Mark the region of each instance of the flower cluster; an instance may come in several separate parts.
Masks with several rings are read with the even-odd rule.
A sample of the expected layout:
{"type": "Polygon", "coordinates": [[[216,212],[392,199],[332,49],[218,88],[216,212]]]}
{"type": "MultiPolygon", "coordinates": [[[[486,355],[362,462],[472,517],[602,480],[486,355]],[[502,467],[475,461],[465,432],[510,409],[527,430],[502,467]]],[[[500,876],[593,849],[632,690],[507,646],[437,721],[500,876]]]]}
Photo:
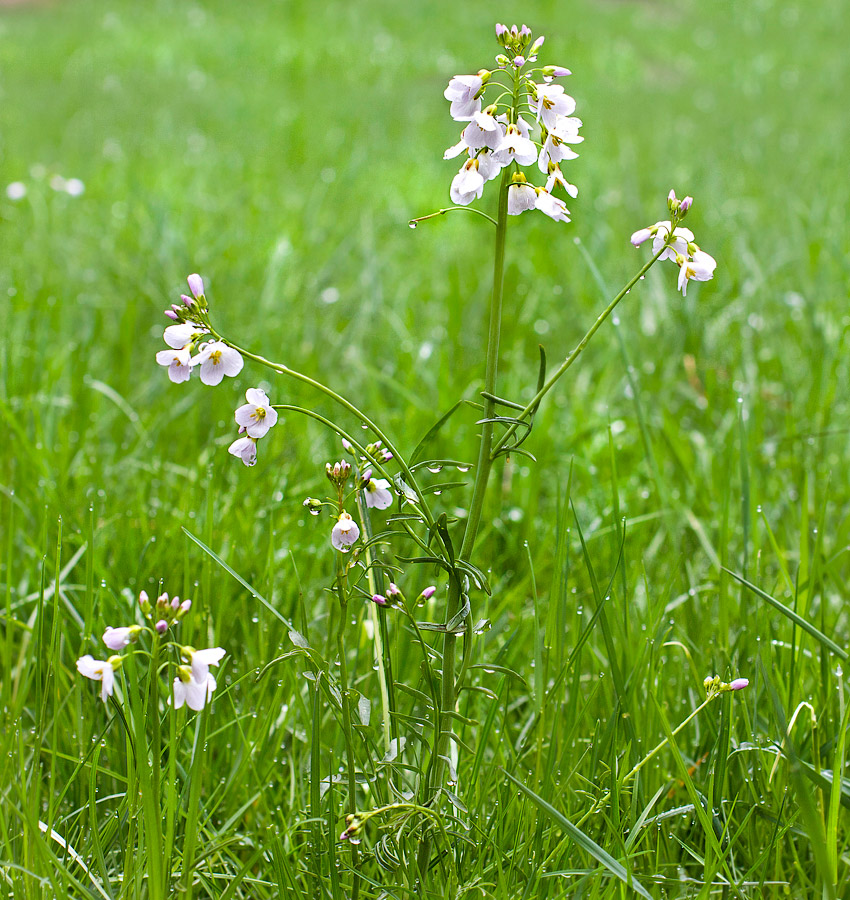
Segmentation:
{"type": "MultiPolygon", "coordinates": [[[[139,596],[139,607],[146,625],[135,624],[117,627],[107,626],[102,639],[107,648],[117,652],[105,660],[96,659],[88,653],[77,660],[77,669],[84,677],[101,682],[101,698],[104,703],[114,692],[116,672],[120,669],[125,657],[119,653],[147,633],[153,642],[161,641],[163,635],[173,626],[179,623],[191,609],[191,601],[172,598],[166,593],[161,594],[152,604],[146,592],[142,591],[139,596]]],[[[169,641],[164,646],[174,648],[182,664],[178,665],[173,687],[173,705],[176,710],[185,704],[194,710],[202,710],[216,687],[216,681],[209,671],[209,666],[219,664],[226,651],[219,647],[198,650],[169,641]]]]}
{"type": "Polygon", "coordinates": [[[721,677],[716,676],[707,676],[704,680],[704,687],[708,696],[713,696],[720,693],[744,690],[749,684],[749,680],[745,678],[737,678],[728,683],[722,681],[721,677]]]}
{"type": "Polygon", "coordinates": [[[156,353],[156,362],[167,368],[170,380],[176,384],[189,380],[193,369],[198,367],[201,383],[212,385],[220,384],[225,375],[232,377],[238,374],[243,367],[243,359],[239,352],[211,334],[203,282],[199,275],[193,273],[187,280],[192,296],[181,295],[182,305],[173,304],[171,309],[165,311],[165,315],[177,324],[166,327],[163,338],[170,349],[156,353]]]}
{"type": "Polygon", "coordinates": [[[690,229],[682,227],[678,224],[686,215],[693,203],[693,198],[689,196],[680,201],[676,198],[675,192],[671,190],[668,196],[668,206],[673,220],[660,221],[651,226],[638,230],[629,239],[636,248],[651,238],[653,255],[660,253],[659,260],[672,260],[679,268],[678,287],[685,296],[689,280],[706,281],[712,279],[716,264],[714,258],[700,249],[694,241],[694,234],[690,229]]]}
{"type": "Polygon", "coordinates": [[[228,452],[232,455],[241,459],[246,466],[252,466],[256,464],[257,452],[256,446],[258,439],[266,435],[271,428],[277,423],[278,413],[271,405],[265,392],[258,388],[251,388],[246,391],[246,403],[235,410],[235,420],[239,428],[239,434],[245,434],[230,445],[228,452]]]}
{"type": "Polygon", "coordinates": [[[553,79],[571,75],[570,70],[560,66],[533,66],[545,39],[541,35],[532,44],[532,32],[524,25],[520,28],[496,24],[496,37],[506,52],[496,56],[497,71],[483,69],[474,75],[458,75],[453,77],[444,93],[455,121],[468,123],[462,131],[459,142],[445,151],[444,160],[466,153],[467,158],[451,183],[450,196],[454,203],[465,206],[482,196],[485,184],[511,165],[515,168],[508,190],[508,213],[516,216],[529,209],[537,209],[557,221],[570,221],[565,201],[553,195],[557,187],[574,199],[579,191],[563,177],[560,164],[579,155],[570,147],[584,140],[578,133],[582,121],[573,116],[577,103],[553,79]],[[518,167],[528,167],[535,164],[546,179],[544,188],[532,185],[518,167]],[[485,106],[484,98],[488,87],[493,87],[494,101],[485,106]],[[533,138],[529,122],[523,114],[537,123],[538,129],[533,138]]]}

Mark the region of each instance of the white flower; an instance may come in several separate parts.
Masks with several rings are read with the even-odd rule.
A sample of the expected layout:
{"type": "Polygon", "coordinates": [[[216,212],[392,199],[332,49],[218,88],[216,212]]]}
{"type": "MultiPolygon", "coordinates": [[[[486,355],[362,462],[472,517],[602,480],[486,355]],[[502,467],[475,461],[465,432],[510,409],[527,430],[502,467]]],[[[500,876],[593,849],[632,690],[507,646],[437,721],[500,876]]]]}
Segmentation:
{"type": "Polygon", "coordinates": [[[460,141],[456,144],[446,150],[443,155],[443,159],[446,160],[456,157],[469,149],[464,136],[466,132],[462,132],[460,141]]]}
{"type": "Polygon", "coordinates": [[[536,116],[539,122],[542,119],[544,125],[550,129],[554,127],[559,116],[569,116],[575,111],[576,103],[572,97],[566,94],[562,85],[546,84],[536,85],[537,93],[537,107],[536,116]]]}
{"type": "Polygon", "coordinates": [[[392,505],[393,501],[393,494],[389,489],[390,485],[388,480],[384,479],[370,479],[369,483],[364,488],[367,507],[374,508],[381,510],[385,509],[392,505]]]}
{"type": "Polygon", "coordinates": [[[213,341],[204,345],[200,352],[191,362],[191,366],[200,365],[200,378],[203,383],[209,385],[218,385],[225,375],[233,377],[239,373],[245,364],[239,352],[220,341],[213,341]]]}
{"type": "Polygon", "coordinates": [[[480,75],[461,75],[452,77],[444,93],[444,97],[451,102],[450,113],[454,121],[471,121],[475,113],[479,111],[481,107],[480,99],[476,99],[476,95],[481,89],[484,81],[480,75]]]}
{"type": "Polygon", "coordinates": [[[241,459],[245,465],[250,467],[256,464],[257,453],[256,444],[258,439],[246,436],[238,439],[229,446],[228,451],[230,454],[241,459]]]}
{"type": "Polygon", "coordinates": [[[101,699],[105,703],[108,697],[114,693],[114,661],[121,659],[117,657],[112,657],[108,660],[96,660],[88,653],[77,660],[76,665],[77,669],[84,677],[101,682],[101,699]]]}
{"type": "Polygon", "coordinates": [[[263,390],[256,388],[251,388],[246,391],[247,404],[239,407],[235,412],[235,421],[240,427],[240,431],[244,430],[248,437],[257,439],[263,437],[278,420],[278,412],[271,407],[267,396],[263,390]]]}
{"type": "Polygon", "coordinates": [[[551,192],[555,186],[561,186],[570,197],[576,198],[578,194],[578,188],[567,181],[564,177],[558,165],[553,163],[550,167],[550,170],[545,187],[546,191],[551,192]]]}
{"type": "Polygon", "coordinates": [[[503,133],[502,127],[492,115],[480,111],[475,113],[472,120],[462,133],[463,140],[470,149],[479,149],[483,147],[496,148],[502,139],[503,133]]]}
{"type": "Polygon", "coordinates": [[[538,154],[535,144],[527,137],[523,136],[518,125],[512,124],[507,127],[506,132],[494,152],[494,159],[504,166],[515,160],[519,165],[526,166],[530,165],[537,160],[538,154]]]}
{"type": "Polygon", "coordinates": [[[539,210],[556,221],[562,221],[569,222],[570,220],[567,208],[563,200],[555,197],[547,191],[543,189],[538,189],[536,197],[536,201],[535,208],[539,210]]]}
{"type": "Polygon", "coordinates": [[[507,211],[509,215],[518,215],[527,210],[535,209],[537,198],[535,187],[527,183],[514,183],[510,184],[508,191],[508,202],[507,211]]]}
{"type": "Polygon", "coordinates": [[[206,330],[194,323],[190,322],[187,322],[168,326],[164,331],[163,337],[167,345],[174,349],[182,349],[189,345],[198,334],[206,333],[206,330]]]}
{"type": "Polygon", "coordinates": [[[701,250],[696,250],[691,260],[681,260],[678,282],[678,287],[685,297],[689,280],[702,281],[707,281],[711,279],[717,264],[713,257],[701,250]]]}
{"type": "Polygon", "coordinates": [[[197,651],[189,647],[181,647],[181,654],[190,664],[191,668],[187,670],[185,666],[178,667],[178,675],[175,679],[173,688],[175,709],[182,707],[184,703],[194,710],[201,711],[217,686],[215,678],[209,671],[209,665],[218,665],[226,652],[222,647],[210,648],[197,651]]]}
{"type": "MultiPolygon", "coordinates": [[[[679,227],[672,231],[674,240],[664,251],[658,259],[663,260],[669,259],[676,260],[677,255],[688,256],[688,244],[694,240],[694,233],[687,228],[679,227]]],[[[670,233],[672,226],[670,221],[656,222],[651,228],[654,232],[653,244],[652,248],[653,254],[658,253],[664,245],[670,233]]]]}
{"type": "Polygon", "coordinates": [[[160,351],[156,354],[156,360],[158,364],[168,367],[168,375],[171,381],[175,383],[180,383],[189,380],[191,375],[190,350],[186,347],[181,349],[172,349],[160,351]]]}
{"type": "Polygon", "coordinates": [[[484,179],[479,172],[479,165],[477,159],[468,159],[453,180],[450,189],[450,195],[453,202],[463,206],[469,205],[473,200],[482,196],[483,192],[484,179]]]}
{"type": "Polygon", "coordinates": [[[334,547],[343,552],[347,552],[349,547],[357,541],[360,533],[359,528],[350,515],[343,511],[340,515],[337,522],[333,527],[331,540],[334,547]]]}
{"type": "Polygon", "coordinates": [[[496,178],[500,173],[503,167],[495,158],[493,152],[485,147],[477,156],[479,174],[481,175],[485,182],[496,178]]]}
{"type": "Polygon", "coordinates": [[[103,635],[102,639],[108,648],[115,651],[120,651],[136,639],[137,634],[143,629],[137,625],[114,628],[108,625],[103,635]]]}

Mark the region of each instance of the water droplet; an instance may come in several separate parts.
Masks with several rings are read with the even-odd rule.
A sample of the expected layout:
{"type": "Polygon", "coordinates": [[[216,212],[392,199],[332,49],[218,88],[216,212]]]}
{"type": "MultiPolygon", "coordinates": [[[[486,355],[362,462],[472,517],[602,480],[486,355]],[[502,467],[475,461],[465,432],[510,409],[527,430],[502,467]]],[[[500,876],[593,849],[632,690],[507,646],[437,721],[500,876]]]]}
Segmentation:
{"type": "Polygon", "coordinates": [[[416,228],[418,223],[414,220],[411,220],[408,224],[411,229],[415,229],[416,228]]]}

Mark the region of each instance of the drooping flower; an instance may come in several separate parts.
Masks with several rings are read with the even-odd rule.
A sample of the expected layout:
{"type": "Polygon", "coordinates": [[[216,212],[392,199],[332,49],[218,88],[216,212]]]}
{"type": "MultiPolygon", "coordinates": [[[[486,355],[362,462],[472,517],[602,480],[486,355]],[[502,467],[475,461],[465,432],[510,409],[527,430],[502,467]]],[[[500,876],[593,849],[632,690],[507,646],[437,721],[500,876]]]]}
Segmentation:
{"type": "Polygon", "coordinates": [[[182,349],[188,346],[197,337],[202,334],[207,333],[204,327],[192,322],[186,322],[166,327],[163,334],[163,338],[168,346],[174,349],[182,349]]]}
{"type": "Polygon", "coordinates": [[[360,532],[358,526],[347,512],[343,511],[339,516],[337,521],[333,528],[331,538],[333,546],[338,550],[343,552],[347,552],[350,546],[358,540],[360,532]]]}
{"type": "Polygon", "coordinates": [[[464,206],[468,205],[475,199],[481,197],[483,193],[484,179],[480,173],[477,159],[472,158],[466,161],[451,183],[450,194],[453,203],[464,206]]]}
{"type": "Polygon", "coordinates": [[[256,465],[257,455],[257,448],[256,450],[257,439],[249,436],[245,436],[237,439],[229,446],[228,451],[231,455],[241,459],[246,466],[250,467],[256,465]]]}
{"type": "Polygon", "coordinates": [[[569,212],[563,200],[555,197],[545,189],[537,189],[536,196],[535,208],[539,210],[556,221],[570,222],[569,212]]]}
{"type": "Polygon", "coordinates": [[[235,421],[248,436],[256,439],[265,436],[271,427],[275,425],[278,419],[278,413],[270,404],[267,396],[264,391],[258,388],[251,388],[246,391],[247,404],[239,407],[235,412],[235,421]]]}
{"type": "Polygon", "coordinates": [[[101,700],[105,703],[108,697],[114,693],[114,673],[116,668],[120,666],[121,658],[117,656],[111,657],[107,660],[96,660],[89,653],[76,660],[76,667],[80,674],[90,679],[101,682],[101,700]]]}
{"type": "Polygon", "coordinates": [[[502,126],[491,113],[478,111],[474,114],[473,118],[464,130],[462,137],[466,146],[474,150],[484,147],[495,149],[501,141],[503,134],[502,126]]]}
{"type": "Polygon", "coordinates": [[[527,210],[535,209],[537,200],[537,194],[535,188],[524,180],[520,181],[515,181],[509,185],[508,192],[507,211],[508,215],[518,215],[527,210]]]}
{"type": "Polygon", "coordinates": [[[367,507],[374,508],[381,510],[385,509],[392,505],[393,501],[393,494],[389,489],[390,485],[389,481],[385,479],[370,479],[364,488],[365,498],[367,507]]]}
{"type": "Polygon", "coordinates": [[[191,354],[189,349],[187,347],[180,349],[168,349],[157,352],[156,359],[157,363],[168,368],[168,378],[174,383],[181,383],[189,380],[191,373],[191,354]]]}
{"type": "Polygon", "coordinates": [[[240,353],[221,341],[212,341],[204,345],[198,355],[192,359],[191,366],[200,365],[200,378],[203,383],[209,385],[218,385],[226,375],[233,377],[242,370],[244,362],[240,353]]]}
{"type": "Polygon", "coordinates": [[[686,295],[688,282],[692,280],[699,281],[707,281],[711,279],[717,264],[713,257],[701,250],[696,250],[690,260],[681,257],[678,285],[684,296],[686,295]]]}

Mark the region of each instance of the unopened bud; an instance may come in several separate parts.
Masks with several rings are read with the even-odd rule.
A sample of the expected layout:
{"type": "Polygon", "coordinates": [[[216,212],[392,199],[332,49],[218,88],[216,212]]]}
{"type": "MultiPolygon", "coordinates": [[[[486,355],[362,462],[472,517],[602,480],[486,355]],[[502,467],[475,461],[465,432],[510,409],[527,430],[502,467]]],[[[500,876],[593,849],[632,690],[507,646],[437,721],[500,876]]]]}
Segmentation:
{"type": "Polygon", "coordinates": [[[498,54],[495,58],[497,65],[501,68],[506,67],[510,62],[507,56],[503,54],[498,54]]]}
{"type": "Polygon", "coordinates": [[[729,685],[729,689],[733,691],[737,691],[746,688],[749,684],[749,680],[745,678],[737,678],[732,681],[729,685]]]}
{"type": "Polygon", "coordinates": [[[151,605],[146,591],[142,590],[139,595],[139,603],[140,607],[145,614],[150,613],[151,605]]]}
{"type": "Polygon", "coordinates": [[[351,470],[351,464],[344,460],[335,463],[331,466],[330,462],[326,464],[326,475],[330,481],[339,487],[344,486],[350,476],[351,470]]]}
{"type": "Polygon", "coordinates": [[[545,36],[540,36],[535,40],[530,49],[530,55],[537,55],[542,47],[545,40],[545,36]]]}
{"type": "Polygon", "coordinates": [[[436,592],[436,586],[429,586],[424,589],[420,595],[422,599],[427,600],[432,598],[436,592]]]}
{"type": "Polygon", "coordinates": [[[522,68],[526,63],[525,57],[521,55],[516,55],[512,61],[512,64],[517,68],[522,68]]]}
{"type": "Polygon", "coordinates": [[[317,512],[321,509],[322,505],[322,501],[315,498],[307,497],[303,502],[303,506],[311,511],[315,511],[317,512]]]}
{"type": "Polygon", "coordinates": [[[158,634],[163,634],[167,631],[168,627],[168,622],[162,619],[157,621],[155,625],[155,629],[158,634]]]}
{"type": "Polygon", "coordinates": [[[157,598],[156,605],[160,609],[164,608],[168,605],[169,599],[167,592],[165,592],[157,598]]]}
{"type": "Polygon", "coordinates": [[[344,450],[349,453],[353,453],[353,447],[351,443],[346,439],[342,437],[341,443],[344,450]]]}
{"type": "Polygon", "coordinates": [[[570,75],[571,71],[562,66],[547,66],[543,67],[543,76],[549,78],[564,77],[570,75]]]}
{"type": "Polygon", "coordinates": [[[497,23],[495,26],[495,31],[497,39],[501,43],[503,43],[503,38],[508,32],[508,28],[503,24],[497,23]]]}
{"type": "Polygon", "coordinates": [[[185,599],[181,604],[177,612],[177,617],[181,618],[187,614],[190,610],[193,602],[189,599],[185,599]]]}
{"type": "Polygon", "coordinates": [[[171,606],[172,610],[176,611],[180,605],[180,601],[178,596],[175,596],[171,601],[171,606]]]}
{"type": "Polygon", "coordinates": [[[187,281],[189,288],[193,296],[197,299],[204,296],[204,285],[201,276],[197,274],[188,275],[187,281]]]}
{"type": "Polygon", "coordinates": [[[118,655],[114,655],[109,657],[107,661],[115,672],[116,671],[121,668],[123,661],[123,656],[118,655]]]}
{"type": "Polygon", "coordinates": [[[386,597],[380,594],[372,594],[371,600],[377,605],[382,606],[386,606],[388,601],[386,597]]]}
{"type": "Polygon", "coordinates": [[[693,204],[693,198],[690,196],[686,196],[681,202],[679,207],[679,211],[680,217],[684,217],[693,204]]]}
{"type": "Polygon", "coordinates": [[[391,582],[386,592],[387,597],[393,597],[401,594],[402,593],[396,584],[391,582]]]}
{"type": "Polygon", "coordinates": [[[638,247],[652,236],[652,232],[650,228],[643,228],[633,233],[629,241],[636,247],[638,247]]]}
{"type": "Polygon", "coordinates": [[[191,298],[184,294],[181,294],[181,300],[185,306],[190,308],[195,306],[195,301],[191,298]]]}
{"type": "Polygon", "coordinates": [[[164,314],[169,318],[175,321],[178,321],[178,317],[176,313],[172,310],[164,310],[164,314]]]}
{"type": "Polygon", "coordinates": [[[486,84],[489,80],[492,74],[490,70],[484,69],[480,69],[477,74],[482,81],[482,85],[486,84]]]}

